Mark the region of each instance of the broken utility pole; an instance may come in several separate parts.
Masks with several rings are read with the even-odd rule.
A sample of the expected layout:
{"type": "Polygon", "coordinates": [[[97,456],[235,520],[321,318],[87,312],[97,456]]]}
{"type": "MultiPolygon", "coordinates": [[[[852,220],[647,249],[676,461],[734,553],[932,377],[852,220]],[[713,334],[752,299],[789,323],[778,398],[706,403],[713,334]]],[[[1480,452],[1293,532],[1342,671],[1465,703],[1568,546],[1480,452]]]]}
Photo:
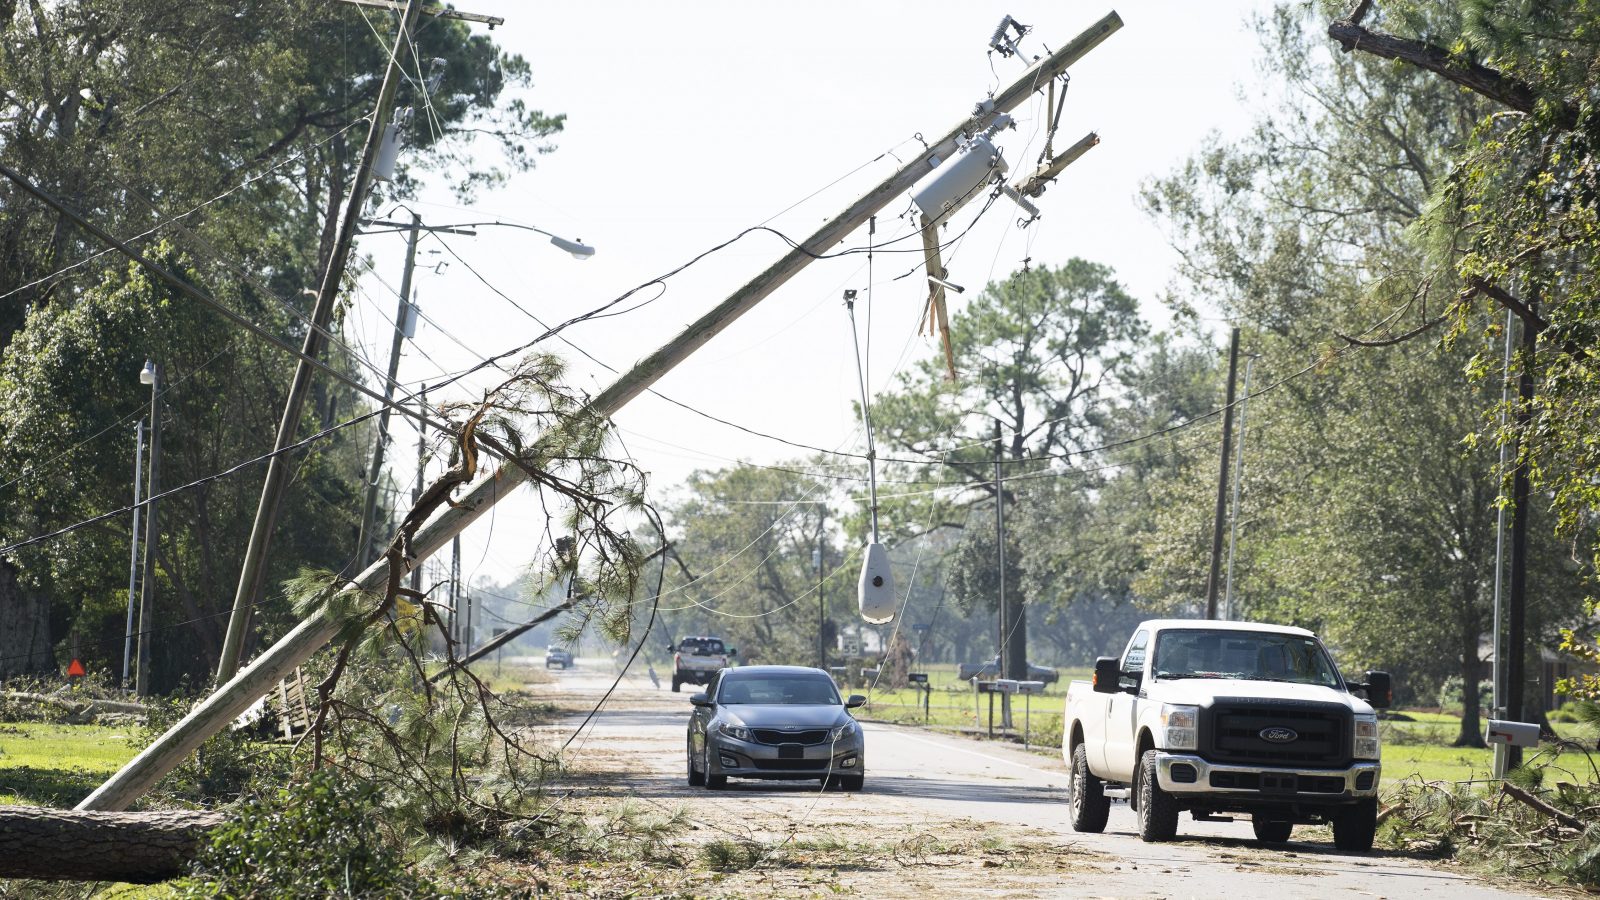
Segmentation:
{"type": "MultiPolygon", "coordinates": [[[[227,682],[236,672],[252,610],[263,590],[267,568],[267,558],[283,496],[294,462],[282,450],[296,441],[304,402],[311,386],[313,368],[303,360],[298,363],[287,395],[274,446],[275,455],[270,459],[244,560],[218,665],[217,682],[227,682]]],[[[371,123],[333,249],[327,263],[302,349],[307,357],[320,357],[326,344],[334,306],[342,282],[366,194],[389,120],[393,102],[404,73],[401,63],[402,47],[409,47],[411,31],[422,9],[422,0],[407,0],[371,119],[371,123]]]]}
{"type": "MultiPolygon", "coordinates": [[[[952,155],[960,138],[980,132],[999,114],[1018,107],[1038,87],[1083,57],[1121,27],[1122,19],[1112,11],[1064,46],[1032,66],[993,97],[992,107],[969,116],[766,269],[615,381],[588,404],[587,411],[601,418],[613,415],[743,315],[913,186],[939,161],[952,155]]],[[[342,626],[328,611],[331,603],[296,626],[252,662],[201,702],[78,805],[81,810],[121,810],[136,800],[210,736],[226,727],[246,708],[330,641],[342,626]]],[[[411,540],[413,568],[442,548],[530,476],[516,460],[503,463],[418,530],[411,540]]],[[[380,560],[361,572],[341,593],[373,592],[388,584],[388,561],[380,560]]]]}

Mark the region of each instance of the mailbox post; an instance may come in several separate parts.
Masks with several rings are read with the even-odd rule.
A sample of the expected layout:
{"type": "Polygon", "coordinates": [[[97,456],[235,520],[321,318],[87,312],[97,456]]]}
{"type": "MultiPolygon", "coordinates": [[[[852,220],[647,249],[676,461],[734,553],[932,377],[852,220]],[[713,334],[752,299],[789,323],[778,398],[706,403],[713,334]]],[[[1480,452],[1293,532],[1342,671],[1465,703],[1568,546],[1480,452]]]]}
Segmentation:
{"type": "Polygon", "coordinates": [[[1019,681],[1017,691],[1025,696],[1025,721],[1024,748],[1029,750],[1031,737],[1031,696],[1035,694],[1042,694],[1045,685],[1043,681],[1019,681]]]}
{"type": "Polygon", "coordinates": [[[931,687],[927,673],[908,673],[908,682],[920,693],[924,715],[925,725],[930,719],[930,703],[931,687]]]}

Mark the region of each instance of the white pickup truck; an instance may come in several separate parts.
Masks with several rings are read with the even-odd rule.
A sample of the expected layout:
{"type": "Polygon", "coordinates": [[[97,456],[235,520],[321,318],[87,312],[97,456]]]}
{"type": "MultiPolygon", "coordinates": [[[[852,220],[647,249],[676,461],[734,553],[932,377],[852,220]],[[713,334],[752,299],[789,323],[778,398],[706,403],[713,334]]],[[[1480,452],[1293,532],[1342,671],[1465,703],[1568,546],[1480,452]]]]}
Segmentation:
{"type": "Polygon", "coordinates": [[[1374,708],[1389,706],[1392,682],[1385,672],[1367,672],[1365,683],[1346,683],[1316,635],[1304,629],[1274,625],[1198,620],[1151,620],[1138,625],[1121,658],[1099,658],[1093,682],[1073,681],[1068,688],[1062,753],[1071,769],[1071,821],[1078,832],[1102,832],[1112,798],[1126,798],[1136,811],[1141,839],[1152,842],[1174,839],[1182,810],[1203,821],[1231,821],[1231,813],[1249,814],[1257,839],[1267,844],[1287,841],[1295,824],[1330,823],[1339,849],[1370,851],[1375,833],[1380,772],[1378,726],[1374,708]]]}
{"type": "Polygon", "coordinates": [[[705,636],[687,636],[675,644],[671,643],[667,645],[668,652],[673,654],[672,691],[679,692],[684,683],[708,685],[717,672],[730,665],[730,658],[737,655],[736,649],[726,647],[720,638],[705,636]]]}

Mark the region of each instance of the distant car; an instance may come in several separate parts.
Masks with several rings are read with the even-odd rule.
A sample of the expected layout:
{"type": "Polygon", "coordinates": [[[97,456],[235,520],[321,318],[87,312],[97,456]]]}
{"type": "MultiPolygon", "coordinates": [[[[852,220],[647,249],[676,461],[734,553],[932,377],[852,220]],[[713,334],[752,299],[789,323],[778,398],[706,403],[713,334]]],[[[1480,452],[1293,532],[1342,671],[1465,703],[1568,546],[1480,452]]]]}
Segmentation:
{"type": "Polygon", "coordinates": [[[729,777],[761,779],[833,779],[846,791],[860,791],[864,785],[864,738],[860,726],[848,711],[866,702],[859,694],[842,701],[831,677],[821,669],[787,666],[751,666],[720,670],[705,691],[691,696],[694,709],[689,722],[686,748],[688,784],[713,789],[725,788],[729,777]]]}
{"type": "Polygon", "coordinates": [[[574,657],[570,650],[556,645],[552,645],[547,648],[547,653],[545,662],[547,669],[557,664],[564,670],[574,666],[574,657]]]}
{"type": "Polygon", "coordinates": [[[726,647],[720,638],[708,636],[689,636],[683,638],[676,644],[668,644],[667,649],[673,656],[672,691],[679,692],[682,684],[688,683],[707,685],[717,672],[730,665],[730,658],[737,655],[737,649],[726,647]]]}
{"type": "MultiPolygon", "coordinates": [[[[974,676],[986,680],[999,678],[999,661],[997,656],[984,664],[962,664],[958,666],[958,678],[963,681],[970,681],[974,676]]],[[[1046,684],[1056,683],[1060,678],[1056,669],[1029,663],[1027,680],[1040,681],[1046,684]]]]}

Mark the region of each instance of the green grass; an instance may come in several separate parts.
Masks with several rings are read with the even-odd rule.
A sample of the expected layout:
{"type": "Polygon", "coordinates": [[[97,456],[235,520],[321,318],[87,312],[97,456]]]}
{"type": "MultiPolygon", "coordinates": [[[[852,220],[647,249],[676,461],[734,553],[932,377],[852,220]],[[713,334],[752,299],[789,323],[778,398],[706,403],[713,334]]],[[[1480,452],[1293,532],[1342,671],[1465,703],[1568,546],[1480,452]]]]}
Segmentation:
{"type": "Polygon", "coordinates": [[[136,735],[137,728],[23,722],[0,724],[0,804],[24,803],[55,806],[71,806],[83,798],[136,753],[136,748],[130,739],[136,735]]]}

